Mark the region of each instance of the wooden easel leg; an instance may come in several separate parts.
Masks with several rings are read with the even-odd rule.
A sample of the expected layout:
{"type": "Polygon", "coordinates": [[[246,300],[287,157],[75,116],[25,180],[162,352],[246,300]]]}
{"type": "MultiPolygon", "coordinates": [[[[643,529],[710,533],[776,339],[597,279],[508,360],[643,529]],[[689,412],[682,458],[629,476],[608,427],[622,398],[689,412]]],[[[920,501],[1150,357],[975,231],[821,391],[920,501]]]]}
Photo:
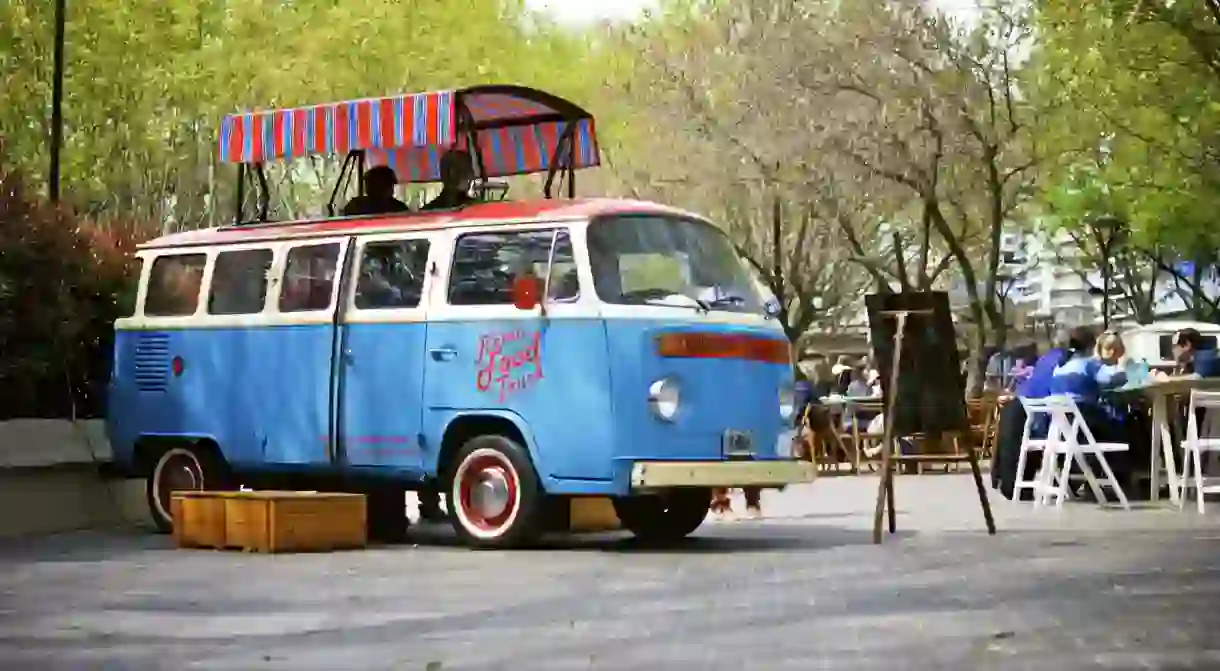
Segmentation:
{"type": "Polygon", "coordinates": [[[968,446],[967,451],[973,477],[980,500],[989,535],[995,535],[996,531],[995,523],[990,505],[989,500],[983,480],[977,454],[973,446],[968,446]]]}
{"type": "MultiPolygon", "coordinates": [[[[880,481],[874,517],[873,534],[873,544],[880,544],[882,540],[882,521],[887,501],[892,501],[892,467],[889,454],[883,450],[880,481]]],[[[891,534],[894,528],[891,523],[891,534]]]]}
{"type": "Polygon", "coordinates": [[[875,544],[881,544],[881,529],[883,512],[888,501],[889,507],[889,529],[891,534],[896,533],[896,512],[894,508],[893,479],[894,474],[892,456],[895,440],[894,425],[896,414],[899,374],[902,358],[903,342],[907,313],[900,311],[897,315],[897,325],[894,336],[894,353],[891,372],[890,393],[884,417],[884,434],[882,442],[882,473],[874,519],[873,539],[875,544]]]}
{"type": "Polygon", "coordinates": [[[896,534],[896,518],[894,474],[894,469],[892,464],[885,474],[885,478],[887,482],[885,487],[887,498],[888,524],[889,534],[896,534]]]}

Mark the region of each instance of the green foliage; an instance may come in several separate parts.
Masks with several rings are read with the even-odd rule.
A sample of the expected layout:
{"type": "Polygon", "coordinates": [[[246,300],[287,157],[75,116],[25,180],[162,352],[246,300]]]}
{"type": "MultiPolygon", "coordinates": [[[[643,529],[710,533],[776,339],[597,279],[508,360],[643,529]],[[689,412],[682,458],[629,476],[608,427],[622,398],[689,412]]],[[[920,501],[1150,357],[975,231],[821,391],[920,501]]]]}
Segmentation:
{"type": "MultiPolygon", "coordinates": [[[[92,0],[70,3],[66,38],[64,194],[89,211],[136,217],[162,227],[191,227],[222,222],[230,213],[232,170],[215,171],[217,130],[221,116],[238,110],[308,104],[402,92],[453,88],[484,83],[523,83],[583,101],[600,88],[599,53],[584,47],[585,36],[560,31],[542,21],[525,22],[522,2],[505,0],[414,0],[408,4],[393,0],[164,0],[92,0]],[[225,204],[219,219],[210,206],[217,201],[225,204]]],[[[54,3],[41,0],[13,0],[0,5],[0,82],[6,101],[0,110],[0,135],[35,189],[46,172],[54,3]]],[[[324,192],[309,180],[288,191],[291,198],[310,199],[324,192]]]]}
{"type": "Polygon", "coordinates": [[[1046,140],[1058,146],[1066,158],[1043,173],[1044,198],[1063,225],[1076,226],[1092,217],[1110,215],[1128,222],[1135,242],[1148,246],[1163,245],[1187,251],[1201,245],[1215,247],[1218,239],[1210,223],[1220,204],[1220,164],[1215,151],[1220,145],[1220,79],[1189,30],[1208,32],[1215,24],[1206,14],[1184,8],[1198,3],[1136,3],[1129,0],[1098,0],[1086,3],[1063,0],[1043,0],[1038,7],[1039,44],[1032,58],[1037,74],[1031,93],[1049,111],[1046,140]]]}
{"type": "Polygon", "coordinates": [[[134,302],[136,265],[133,256],[137,228],[116,220],[104,224],[77,217],[31,194],[17,172],[7,172],[0,165],[0,353],[0,397],[5,398],[0,417],[87,417],[101,414],[104,388],[108,379],[114,319],[129,314],[134,302]]]}

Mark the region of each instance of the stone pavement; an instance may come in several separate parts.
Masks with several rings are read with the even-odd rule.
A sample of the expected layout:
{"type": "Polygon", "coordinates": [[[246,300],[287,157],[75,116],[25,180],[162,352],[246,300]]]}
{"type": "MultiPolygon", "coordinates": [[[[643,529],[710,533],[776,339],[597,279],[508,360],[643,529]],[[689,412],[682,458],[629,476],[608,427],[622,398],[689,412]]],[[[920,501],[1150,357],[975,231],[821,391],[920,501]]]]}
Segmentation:
{"type": "Polygon", "coordinates": [[[419,529],[419,544],[327,555],[263,556],[170,549],[164,537],[79,534],[0,545],[0,669],[432,669],[951,669],[1220,668],[1220,502],[1207,517],[1163,508],[1110,512],[1083,503],[1041,512],[996,499],[999,536],[987,537],[968,477],[930,475],[898,478],[899,534],[874,547],[869,537],[875,478],[829,479],[765,497],[768,520],[709,524],[682,549],[647,552],[619,535],[557,539],[542,550],[502,553],[455,549],[443,531],[419,529]]]}

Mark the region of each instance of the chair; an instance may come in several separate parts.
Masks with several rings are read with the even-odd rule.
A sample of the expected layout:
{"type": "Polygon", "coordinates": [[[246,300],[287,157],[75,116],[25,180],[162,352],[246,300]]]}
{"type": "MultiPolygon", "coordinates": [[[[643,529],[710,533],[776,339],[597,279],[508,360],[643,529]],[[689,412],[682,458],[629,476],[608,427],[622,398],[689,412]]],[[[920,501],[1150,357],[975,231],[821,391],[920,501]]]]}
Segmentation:
{"type": "MultiPolygon", "coordinates": [[[[1100,504],[1109,502],[1101,486],[1109,486],[1125,510],[1130,510],[1128,499],[1105,457],[1105,453],[1130,450],[1127,443],[1098,442],[1089,428],[1074,400],[1066,396],[1053,396],[1045,399],[1045,407],[1051,412],[1052,426],[1044,456],[1044,469],[1055,461],[1055,457],[1062,456],[1065,461],[1055,483],[1053,493],[1044,492],[1044,496],[1053,496],[1056,507],[1061,508],[1064,501],[1070,496],[1068,491],[1072,461],[1079,465],[1085,479],[1100,504]],[[1087,455],[1096,459],[1106,478],[1097,479],[1086,459],[1087,455]]],[[[1043,484],[1053,484],[1044,479],[1043,484]]]]}
{"type": "Polygon", "coordinates": [[[1044,494],[1055,492],[1055,474],[1050,465],[1054,462],[1054,448],[1049,446],[1061,431],[1061,427],[1055,424],[1053,415],[1047,399],[1034,399],[1018,397],[1026,413],[1012,494],[1013,501],[1020,501],[1021,490],[1028,489],[1034,493],[1033,503],[1035,507],[1042,505],[1044,494]],[[1032,480],[1023,480],[1027,462],[1027,454],[1035,451],[1042,452],[1042,466],[1032,480]],[[1031,437],[1032,428],[1039,416],[1045,416],[1048,421],[1048,438],[1036,439],[1031,437]]]}
{"type": "Polygon", "coordinates": [[[864,459],[872,460],[877,456],[884,440],[884,435],[867,433],[867,425],[861,426],[859,419],[859,413],[867,413],[874,417],[884,415],[885,408],[882,400],[853,400],[844,413],[850,413],[851,429],[851,441],[855,450],[851,456],[854,461],[854,472],[859,474],[861,464],[864,459]]]}
{"type": "Polygon", "coordinates": [[[1214,436],[1218,416],[1211,411],[1220,409],[1220,392],[1210,392],[1191,390],[1186,439],[1183,444],[1184,454],[1182,472],[1179,481],[1180,493],[1178,499],[1179,508],[1184,508],[1186,499],[1186,490],[1192,488],[1196,491],[1197,509],[1200,515],[1204,513],[1204,498],[1207,493],[1220,493],[1220,482],[1211,483],[1207,480],[1217,481],[1217,478],[1207,478],[1203,476],[1202,461],[1203,452],[1220,452],[1220,437],[1214,436]],[[1205,425],[1203,432],[1214,437],[1200,438],[1200,414],[1204,415],[1205,425]]]}

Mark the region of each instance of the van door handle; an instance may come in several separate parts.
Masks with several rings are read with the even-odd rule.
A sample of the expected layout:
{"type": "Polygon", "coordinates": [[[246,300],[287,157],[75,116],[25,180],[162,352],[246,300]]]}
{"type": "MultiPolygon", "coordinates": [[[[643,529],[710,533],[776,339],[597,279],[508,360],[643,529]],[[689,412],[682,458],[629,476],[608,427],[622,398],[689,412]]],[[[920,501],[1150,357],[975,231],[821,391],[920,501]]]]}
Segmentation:
{"type": "Polygon", "coordinates": [[[435,348],[430,350],[430,354],[435,361],[449,361],[454,359],[458,355],[457,350],[452,347],[446,346],[445,347],[435,348]]]}

